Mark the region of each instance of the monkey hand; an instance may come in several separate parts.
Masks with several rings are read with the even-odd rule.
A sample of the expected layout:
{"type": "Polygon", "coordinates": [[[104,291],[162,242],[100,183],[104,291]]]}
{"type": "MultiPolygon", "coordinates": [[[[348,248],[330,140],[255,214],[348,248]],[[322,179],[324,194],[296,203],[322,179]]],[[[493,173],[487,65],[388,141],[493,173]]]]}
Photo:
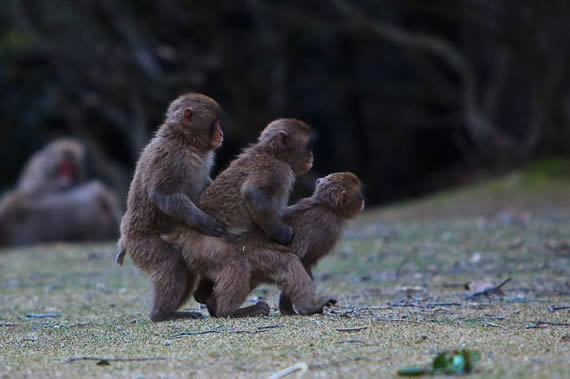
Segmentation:
{"type": "Polygon", "coordinates": [[[281,244],[286,245],[292,240],[294,236],[294,232],[292,227],[285,225],[281,225],[273,231],[269,237],[270,238],[275,241],[281,244]]]}
{"type": "Polygon", "coordinates": [[[205,214],[199,220],[199,221],[195,226],[199,231],[207,235],[218,237],[222,235],[225,231],[225,225],[221,222],[217,220],[213,217],[205,214]]]}

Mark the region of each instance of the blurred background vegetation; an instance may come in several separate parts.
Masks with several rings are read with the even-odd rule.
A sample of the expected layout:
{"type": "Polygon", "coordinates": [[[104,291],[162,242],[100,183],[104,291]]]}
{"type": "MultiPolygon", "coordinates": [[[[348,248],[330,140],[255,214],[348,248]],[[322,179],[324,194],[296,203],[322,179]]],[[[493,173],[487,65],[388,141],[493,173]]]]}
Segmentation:
{"type": "Polygon", "coordinates": [[[258,0],[203,2],[178,0],[4,0],[0,12],[0,192],[13,186],[27,157],[57,136],[77,136],[88,146],[92,171],[125,195],[138,154],[161,122],[168,102],[187,91],[201,91],[218,100],[224,109],[225,145],[219,150],[218,169],[223,168],[241,147],[253,141],[266,123],[278,117],[296,117],[308,121],[319,133],[313,175],[343,170],[355,171],[366,183],[369,202],[384,203],[415,196],[510,170],[538,158],[570,155],[570,2],[565,0],[396,0],[266,1],[258,0]]]}

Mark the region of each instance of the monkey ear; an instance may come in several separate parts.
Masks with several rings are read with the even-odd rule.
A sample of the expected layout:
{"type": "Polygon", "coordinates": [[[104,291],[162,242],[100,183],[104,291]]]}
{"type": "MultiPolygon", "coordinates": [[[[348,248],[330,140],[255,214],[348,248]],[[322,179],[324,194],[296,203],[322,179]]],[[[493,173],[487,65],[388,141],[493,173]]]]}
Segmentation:
{"type": "Polygon", "coordinates": [[[340,207],[343,208],[346,206],[347,200],[347,193],[346,191],[342,191],[340,195],[339,202],[340,207]]]}
{"type": "Polygon", "coordinates": [[[288,134],[284,131],[279,131],[277,136],[278,146],[282,149],[283,149],[287,146],[288,142],[288,134]]]}
{"type": "Polygon", "coordinates": [[[190,125],[192,121],[193,111],[191,108],[186,108],[184,110],[181,122],[182,122],[183,126],[187,126],[186,127],[190,125]]]}

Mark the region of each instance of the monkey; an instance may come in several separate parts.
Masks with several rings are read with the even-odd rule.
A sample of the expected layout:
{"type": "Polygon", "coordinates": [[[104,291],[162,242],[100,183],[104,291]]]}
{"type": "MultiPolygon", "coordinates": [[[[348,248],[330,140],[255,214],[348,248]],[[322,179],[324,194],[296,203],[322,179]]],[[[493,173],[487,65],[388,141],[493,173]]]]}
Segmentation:
{"type": "Polygon", "coordinates": [[[66,191],[52,192],[39,196],[25,192],[14,190],[4,195],[0,202],[0,246],[17,246],[33,244],[41,242],[66,241],[96,241],[117,238],[121,213],[118,197],[111,191],[99,182],[94,180],[66,191]]]}
{"type": "MultiPolygon", "coordinates": [[[[284,218],[286,223],[293,226],[295,236],[289,247],[299,257],[309,276],[313,278],[312,269],[321,259],[333,250],[340,237],[346,222],[356,216],[365,206],[365,201],[362,193],[360,179],[351,172],[332,173],[324,178],[317,179],[315,191],[312,196],[301,200],[286,209],[284,218]]],[[[282,314],[291,315],[295,314],[291,299],[287,294],[282,292],[279,301],[279,308],[282,314]]]]}
{"type": "MultiPolygon", "coordinates": [[[[299,314],[308,315],[322,312],[323,307],[332,304],[336,300],[315,297],[312,280],[298,256],[289,251],[278,251],[260,248],[250,250],[242,247],[236,248],[235,241],[231,243],[224,239],[205,235],[193,229],[180,228],[162,237],[167,241],[180,249],[190,270],[199,273],[201,286],[209,288],[205,298],[196,300],[206,304],[208,311],[212,317],[250,317],[262,315],[268,316],[270,309],[266,302],[260,301],[249,307],[239,308],[252,288],[262,282],[277,284],[290,300],[299,314]]],[[[281,249],[288,249],[284,245],[281,249]]],[[[264,233],[259,233],[265,238],[264,233]]]]}
{"type": "Polygon", "coordinates": [[[252,229],[255,224],[261,228],[270,239],[286,245],[293,237],[292,228],[281,221],[282,211],[286,206],[296,177],[309,171],[313,163],[312,145],[314,141],[314,135],[309,125],[297,119],[279,119],[270,123],[262,132],[257,142],[247,148],[223,171],[219,175],[200,197],[200,208],[220,220],[227,225],[227,235],[236,238],[252,229]]]}
{"type": "Polygon", "coordinates": [[[35,195],[65,190],[85,183],[87,179],[86,151],[83,145],[77,140],[70,138],[61,138],[52,142],[36,153],[29,159],[23,169],[17,184],[16,188],[20,193],[35,194],[35,195]]]}
{"type": "Polygon", "coordinates": [[[197,205],[200,195],[211,182],[210,172],[214,162],[214,151],[223,143],[223,133],[220,123],[221,108],[216,101],[205,95],[196,93],[188,93],[177,98],[168,107],[164,123],[159,127],[155,135],[143,151],[137,163],[128,194],[126,211],[121,221],[121,235],[118,245],[119,250],[118,261],[123,250],[129,254],[137,267],[150,276],[153,290],[150,318],[154,322],[171,319],[201,317],[199,312],[175,312],[188,299],[196,280],[194,272],[186,267],[182,254],[159,237],[180,225],[195,228],[206,235],[219,236],[224,232],[224,224],[202,210],[197,205]]]}
{"type": "MultiPolygon", "coordinates": [[[[254,263],[258,254],[263,257],[267,256],[266,250],[285,253],[292,252],[298,256],[308,275],[312,279],[312,267],[321,259],[332,251],[340,236],[346,221],[352,219],[364,208],[365,204],[361,189],[361,183],[357,176],[349,172],[331,174],[323,178],[317,179],[315,191],[312,196],[301,200],[286,209],[283,220],[294,229],[294,237],[289,246],[284,246],[267,239],[262,231],[258,229],[245,235],[241,239],[231,242],[235,250],[245,252],[248,257],[252,254],[254,263]]],[[[209,299],[212,292],[212,286],[204,284],[196,289],[194,295],[198,302],[207,304],[215,301],[209,299]]],[[[256,270],[250,276],[250,290],[256,287],[263,282],[268,282],[266,272],[271,272],[272,268],[266,268],[262,270],[256,270]]],[[[279,308],[282,314],[289,315],[294,315],[293,302],[286,292],[282,292],[279,302],[279,308]]],[[[329,299],[330,303],[335,303],[335,299],[329,299]]],[[[275,263],[271,261],[270,265],[275,263]]]]}
{"type": "MultiPolygon", "coordinates": [[[[292,228],[281,221],[282,212],[286,205],[296,175],[301,175],[311,169],[314,155],[311,150],[312,130],[306,123],[295,119],[280,119],[270,123],[262,132],[257,142],[243,151],[214,181],[200,197],[200,207],[225,223],[233,239],[257,227],[270,238],[278,242],[289,242],[293,236],[292,228]]],[[[235,249],[228,239],[206,236],[192,229],[179,228],[174,232],[163,235],[164,240],[179,247],[190,270],[198,272],[201,278],[198,293],[202,287],[211,288],[212,295],[205,300],[209,313],[215,317],[246,317],[269,313],[269,306],[263,301],[253,306],[239,309],[250,290],[250,277],[259,277],[278,284],[291,299],[300,314],[310,314],[322,312],[322,308],[329,303],[328,299],[316,299],[313,292],[312,281],[297,256],[291,253],[284,254],[260,248],[251,253],[235,249]]]]}

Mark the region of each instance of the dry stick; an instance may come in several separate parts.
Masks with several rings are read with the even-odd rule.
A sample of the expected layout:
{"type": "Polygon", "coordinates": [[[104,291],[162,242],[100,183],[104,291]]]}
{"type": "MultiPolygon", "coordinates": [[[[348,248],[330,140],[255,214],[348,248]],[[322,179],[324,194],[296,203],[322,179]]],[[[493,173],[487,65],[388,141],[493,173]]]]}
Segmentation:
{"type": "Polygon", "coordinates": [[[466,297],[466,299],[473,299],[479,296],[485,295],[485,296],[493,293],[497,291],[512,279],[513,278],[508,278],[498,285],[494,287],[488,288],[482,291],[478,292],[466,297]]]}
{"type": "Polygon", "coordinates": [[[221,331],[215,330],[206,330],[204,331],[186,332],[182,332],[171,335],[171,338],[176,338],[184,336],[190,336],[206,334],[215,333],[222,333],[221,331]]]}
{"type": "Polygon", "coordinates": [[[426,303],[425,306],[427,308],[439,307],[452,306],[459,306],[463,305],[461,303],[453,302],[444,302],[440,303],[426,303]]]}
{"type": "Polygon", "coordinates": [[[215,333],[223,334],[221,333],[234,334],[253,334],[266,332],[272,329],[280,327],[280,325],[268,325],[262,326],[254,330],[235,330],[225,331],[213,330],[215,329],[210,330],[190,332],[182,332],[171,335],[171,338],[177,338],[185,336],[190,336],[206,334],[215,333]]]}
{"type": "Polygon", "coordinates": [[[539,320],[536,324],[541,325],[562,326],[570,326],[570,323],[556,322],[543,321],[539,320]]]}
{"type": "Polygon", "coordinates": [[[29,313],[25,315],[27,316],[25,317],[30,318],[56,318],[59,316],[56,314],[39,314],[29,313]]]}
{"type": "Polygon", "coordinates": [[[275,373],[268,378],[271,379],[278,379],[288,375],[295,372],[300,371],[297,375],[300,377],[301,376],[308,370],[308,366],[305,362],[301,362],[275,373]]]}
{"type": "Polygon", "coordinates": [[[570,306],[562,306],[550,305],[548,308],[548,309],[550,312],[554,312],[560,310],[570,310],[570,306]]]}
{"type": "Polygon", "coordinates": [[[421,324],[425,324],[425,322],[422,322],[414,320],[400,319],[381,319],[379,318],[375,320],[377,321],[390,322],[405,322],[421,324]]]}
{"type": "Polygon", "coordinates": [[[167,357],[144,357],[132,358],[110,357],[102,357],[84,356],[79,357],[73,357],[68,359],[65,363],[70,363],[76,361],[85,360],[108,361],[140,361],[161,360],[167,360],[167,357]]]}
{"type": "Polygon", "coordinates": [[[343,328],[337,328],[336,331],[341,332],[358,332],[368,328],[365,326],[361,326],[361,327],[343,328]]]}

